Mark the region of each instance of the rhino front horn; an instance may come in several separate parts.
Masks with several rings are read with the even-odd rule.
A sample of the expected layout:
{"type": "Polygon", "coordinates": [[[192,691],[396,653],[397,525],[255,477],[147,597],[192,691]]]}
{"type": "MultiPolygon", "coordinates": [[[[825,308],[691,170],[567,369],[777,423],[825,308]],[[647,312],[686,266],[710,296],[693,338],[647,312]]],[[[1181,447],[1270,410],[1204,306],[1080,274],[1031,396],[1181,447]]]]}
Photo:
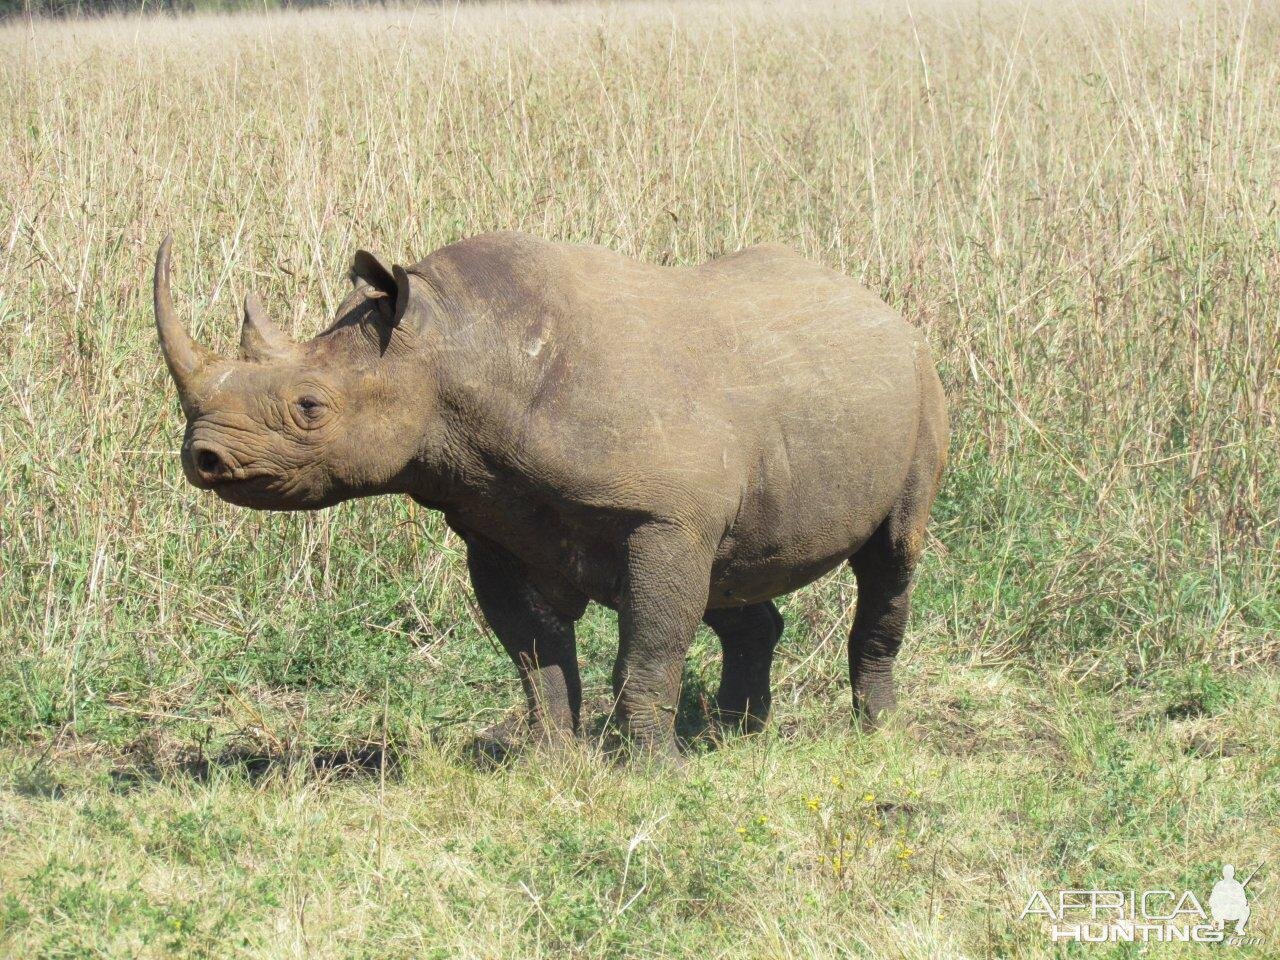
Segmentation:
{"type": "Polygon", "coordinates": [[[193,339],[176,318],[170,288],[170,254],[173,237],[170,233],[164,238],[157,252],[154,279],[154,305],[158,335],[166,364],[181,396],[184,396],[194,388],[201,372],[216,357],[213,353],[193,339]]]}
{"type": "Polygon", "coordinates": [[[244,297],[244,316],[241,334],[241,357],[247,361],[262,362],[285,358],[293,352],[293,346],[290,340],[268,317],[259,298],[252,291],[244,297]]]}

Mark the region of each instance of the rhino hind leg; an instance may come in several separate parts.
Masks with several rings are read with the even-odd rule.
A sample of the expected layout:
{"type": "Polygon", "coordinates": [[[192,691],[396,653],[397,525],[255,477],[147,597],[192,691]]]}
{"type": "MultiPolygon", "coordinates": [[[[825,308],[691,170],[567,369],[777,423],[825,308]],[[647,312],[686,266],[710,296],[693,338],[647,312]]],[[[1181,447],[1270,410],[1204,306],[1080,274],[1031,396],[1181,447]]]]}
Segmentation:
{"type": "Polygon", "coordinates": [[[897,706],[893,671],[894,661],[903,638],[909,614],[909,602],[915,558],[895,548],[882,529],[851,560],[858,584],[857,606],[848,646],[849,668],[855,715],[867,729],[875,728],[897,706]]]}
{"type": "Polygon", "coordinates": [[[922,405],[914,459],[896,503],[875,533],[850,559],[858,584],[857,605],[849,642],[848,655],[855,714],[867,728],[873,728],[897,706],[892,668],[908,622],[913,573],[922,553],[929,514],[947,462],[948,428],[942,388],[932,365],[919,368],[922,405]]]}
{"type": "Polygon", "coordinates": [[[721,677],[717,700],[717,710],[721,724],[749,733],[758,732],[767,722],[771,706],[770,673],[775,648],[783,629],[783,618],[771,601],[742,607],[707,610],[703,621],[717,634],[722,646],[723,656],[721,677]]]}
{"type": "Polygon", "coordinates": [[[522,562],[487,540],[464,534],[468,549],[468,566],[477,602],[486,620],[517,668],[527,704],[524,714],[502,722],[480,735],[485,747],[504,753],[525,741],[554,743],[572,738],[578,731],[582,696],[574,627],[585,608],[585,598],[572,609],[552,605],[528,578],[522,562]]]}

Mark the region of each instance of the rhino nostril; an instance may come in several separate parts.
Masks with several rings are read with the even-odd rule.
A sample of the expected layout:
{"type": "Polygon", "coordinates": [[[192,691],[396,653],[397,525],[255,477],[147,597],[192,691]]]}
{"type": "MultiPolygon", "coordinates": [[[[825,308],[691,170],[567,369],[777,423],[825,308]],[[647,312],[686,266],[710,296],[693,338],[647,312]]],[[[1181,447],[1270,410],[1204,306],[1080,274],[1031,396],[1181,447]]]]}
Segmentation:
{"type": "Polygon", "coordinates": [[[207,478],[218,477],[228,472],[223,458],[213,449],[202,447],[195,452],[195,463],[198,471],[207,478]]]}

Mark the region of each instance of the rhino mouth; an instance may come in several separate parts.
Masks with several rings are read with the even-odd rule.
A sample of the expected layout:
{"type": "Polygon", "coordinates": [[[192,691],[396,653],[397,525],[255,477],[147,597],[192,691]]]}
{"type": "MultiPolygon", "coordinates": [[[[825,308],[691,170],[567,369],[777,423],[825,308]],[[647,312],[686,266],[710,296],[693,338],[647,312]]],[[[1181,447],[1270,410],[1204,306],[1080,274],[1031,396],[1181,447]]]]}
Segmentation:
{"type": "Polygon", "coordinates": [[[190,484],[200,490],[212,492],[225,501],[241,506],[266,505],[273,495],[279,498],[278,478],[265,470],[242,467],[225,462],[215,470],[201,463],[198,452],[195,456],[184,457],[184,471],[190,484]]]}
{"type": "Polygon", "coordinates": [[[276,474],[260,470],[237,470],[233,475],[200,485],[204,489],[213,493],[225,502],[239,507],[259,510],[286,511],[315,509],[317,505],[305,489],[300,489],[276,474]]]}
{"type": "Polygon", "coordinates": [[[246,463],[226,444],[204,434],[196,434],[184,448],[182,460],[185,475],[191,485],[198,489],[216,494],[220,499],[235,506],[260,510],[312,510],[344,498],[331,489],[328,497],[314,488],[313,477],[296,472],[274,469],[255,460],[246,463]]]}
{"type": "Polygon", "coordinates": [[[222,499],[238,505],[249,505],[244,501],[263,500],[271,496],[271,485],[264,474],[254,474],[242,476],[234,476],[210,482],[204,488],[214,493],[222,499]]]}

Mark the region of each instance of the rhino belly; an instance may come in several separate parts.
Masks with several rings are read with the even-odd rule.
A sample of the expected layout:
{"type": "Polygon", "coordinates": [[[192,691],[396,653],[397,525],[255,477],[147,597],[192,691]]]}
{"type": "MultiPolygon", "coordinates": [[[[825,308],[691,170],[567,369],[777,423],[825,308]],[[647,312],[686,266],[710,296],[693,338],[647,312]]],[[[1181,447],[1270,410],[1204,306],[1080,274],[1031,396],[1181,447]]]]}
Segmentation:
{"type": "Polygon", "coordinates": [[[807,442],[803,437],[778,435],[771,443],[765,444],[746,487],[737,518],[722,543],[713,572],[709,606],[732,606],[772,599],[812,582],[850,558],[876,531],[900,497],[915,448],[915,406],[911,398],[877,418],[861,417],[841,423],[839,430],[819,434],[807,442]]]}

